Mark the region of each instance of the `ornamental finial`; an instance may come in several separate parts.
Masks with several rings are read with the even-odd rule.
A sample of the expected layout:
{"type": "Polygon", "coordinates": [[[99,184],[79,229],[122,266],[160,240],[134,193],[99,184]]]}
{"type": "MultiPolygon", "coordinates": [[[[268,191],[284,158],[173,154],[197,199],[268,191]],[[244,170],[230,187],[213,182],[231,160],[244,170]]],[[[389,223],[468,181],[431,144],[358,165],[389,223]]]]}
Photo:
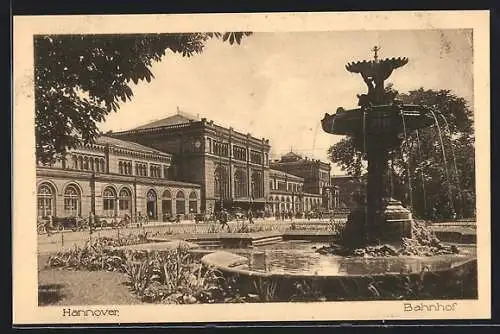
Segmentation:
{"type": "Polygon", "coordinates": [[[382,49],[378,46],[374,46],[372,49],[372,50],[374,53],[374,59],[376,63],[378,59],[378,52],[382,49]]]}

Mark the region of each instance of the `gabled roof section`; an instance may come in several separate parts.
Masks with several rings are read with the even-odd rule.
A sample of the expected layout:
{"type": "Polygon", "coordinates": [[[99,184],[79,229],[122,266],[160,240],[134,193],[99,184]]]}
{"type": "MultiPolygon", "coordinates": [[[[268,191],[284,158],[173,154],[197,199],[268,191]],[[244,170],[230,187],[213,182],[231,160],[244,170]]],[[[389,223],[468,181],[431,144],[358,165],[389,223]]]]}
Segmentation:
{"type": "Polygon", "coordinates": [[[178,110],[177,113],[168,117],[158,120],[142,125],[131,130],[137,130],[148,129],[173,125],[189,123],[198,120],[199,116],[195,116],[178,110]]]}
{"type": "Polygon", "coordinates": [[[134,151],[151,153],[166,156],[170,156],[170,154],[157,150],[153,148],[142,145],[134,142],[126,141],[119,139],[103,135],[96,138],[96,144],[103,145],[108,145],[106,144],[112,145],[117,147],[134,151]]]}
{"type": "Polygon", "coordinates": [[[292,151],[289,152],[285,154],[281,157],[281,161],[285,162],[298,161],[302,159],[302,156],[292,151]]]}

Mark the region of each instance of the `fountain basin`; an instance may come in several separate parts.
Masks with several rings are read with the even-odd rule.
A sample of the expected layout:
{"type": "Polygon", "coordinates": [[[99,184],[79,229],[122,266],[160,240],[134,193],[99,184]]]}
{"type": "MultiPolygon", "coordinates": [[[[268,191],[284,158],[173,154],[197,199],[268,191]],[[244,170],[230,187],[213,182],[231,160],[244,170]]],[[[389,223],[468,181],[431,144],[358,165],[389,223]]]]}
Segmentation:
{"type": "Polygon", "coordinates": [[[434,119],[430,111],[426,108],[422,106],[406,104],[391,104],[387,105],[379,105],[371,106],[367,109],[359,108],[347,110],[340,107],[334,115],[325,114],[321,122],[323,130],[328,133],[338,135],[362,136],[364,128],[367,135],[372,135],[383,134],[387,135],[392,134],[399,134],[413,130],[429,127],[434,124],[434,119]],[[366,126],[363,125],[365,111],[366,113],[366,126]],[[402,117],[404,117],[404,125],[402,117]]]}
{"type": "Polygon", "coordinates": [[[296,245],[294,249],[290,249],[288,244],[283,244],[285,248],[263,249],[250,250],[246,249],[236,249],[228,251],[216,251],[202,257],[202,263],[208,266],[214,267],[224,272],[249,276],[268,277],[276,277],[280,276],[302,278],[373,277],[392,275],[419,275],[424,269],[434,273],[443,272],[452,272],[466,268],[471,269],[475,264],[474,248],[463,249],[461,255],[441,255],[425,257],[411,256],[365,257],[348,257],[318,254],[311,248],[309,243],[303,243],[302,247],[296,245]]]}

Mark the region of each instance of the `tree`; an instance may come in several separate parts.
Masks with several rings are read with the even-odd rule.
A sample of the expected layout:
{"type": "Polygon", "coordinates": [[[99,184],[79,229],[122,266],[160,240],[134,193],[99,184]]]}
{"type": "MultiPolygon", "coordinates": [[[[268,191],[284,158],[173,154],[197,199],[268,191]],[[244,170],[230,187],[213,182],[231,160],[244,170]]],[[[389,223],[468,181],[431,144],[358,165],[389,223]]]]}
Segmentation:
{"type": "MultiPolygon", "coordinates": [[[[389,172],[392,195],[408,206],[411,206],[415,216],[428,219],[448,219],[456,216],[471,217],[475,215],[475,162],[473,114],[467,103],[464,99],[453,94],[448,90],[426,90],[422,88],[405,94],[398,94],[398,99],[406,103],[426,105],[436,111],[436,117],[439,127],[434,126],[407,133],[400,149],[390,152],[389,172]]],[[[350,175],[359,176],[364,172],[363,162],[366,158],[360,151],[355,150],[353,138],[348,137],[329,148],[328,154],[331,161],[337,164],[350,175]]]]}
{"type": "Polygon", "coordinates": [[[159,62],[168,50],[188,58],[203,51],[206,41],[212,38],[220,38],[225,42],[240,44],[243,37],[252,34],[247,32],[231,32],[226,33],[148,34],[126,35],[40,35],[34,37],[35,63],[35,117],[36,157],[38,162],[50,163],[63,158],[66,151],[79,145],[93,143],[99,132],[96,123],[104,121],[109,113],[118,111],[121,102],[130,101],[133,95],[131,84],[144,80],[150,82],[154,77],[151,68],[154,62],[159,62]]]}

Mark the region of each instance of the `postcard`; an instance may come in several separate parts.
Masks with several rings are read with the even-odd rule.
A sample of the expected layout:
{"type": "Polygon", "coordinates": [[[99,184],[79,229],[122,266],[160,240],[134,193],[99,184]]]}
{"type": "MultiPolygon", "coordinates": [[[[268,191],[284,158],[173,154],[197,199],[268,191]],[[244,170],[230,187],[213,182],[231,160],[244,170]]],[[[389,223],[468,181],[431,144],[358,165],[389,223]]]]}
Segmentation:
{"type": "Polygon", "coordinates": [[[370,12],[52,16],[14,16],[13,47],[13,324],[168,323],[430,319],[487,319],[491,317],[490,244],[490,196],[489,11],[418,11],[410,12],[370,12]]]}

